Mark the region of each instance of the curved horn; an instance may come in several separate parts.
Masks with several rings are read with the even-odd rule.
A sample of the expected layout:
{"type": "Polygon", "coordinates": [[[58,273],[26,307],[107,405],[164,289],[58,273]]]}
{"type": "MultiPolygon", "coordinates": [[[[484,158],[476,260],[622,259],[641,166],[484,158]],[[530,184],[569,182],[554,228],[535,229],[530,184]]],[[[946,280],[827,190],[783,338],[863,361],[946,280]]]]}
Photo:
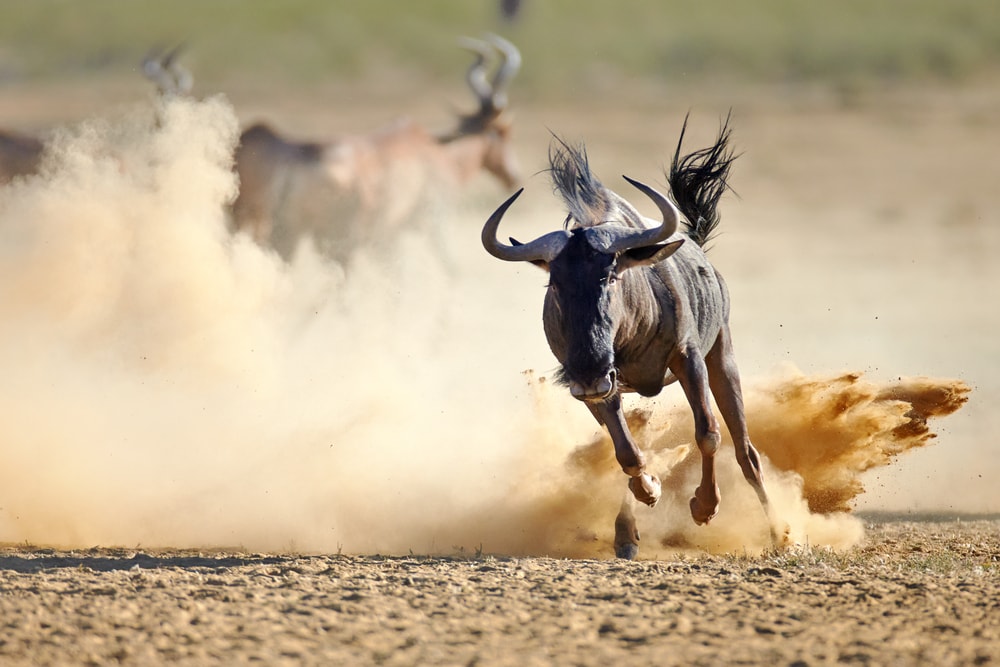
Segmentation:
{"type": "Polygon", "coordinates": [[[664,241],[676,232],[679,222],[679,212],[669,199],[653,188],[639,181],[623,176],[629,183],[648,196],[658,207],[662,216],[662,222],[657,228],[637,230],[627,228],[620,231],[611,232],[611,237],[605,251],[610,252],[620,252],[633,248],[655,244],[664,241]]]}
{"type": "Polygon", "coordinates": [[[167,96],[189,93],[193,85],[193,78],[189,71],[178,64],[177,59],[187,45],[183,42],[168,51],[163,52],[159,47],[155,47],[148,52],[142,63],[142,71],[144,76],[155,84],[162,95],[167,96]]]}
{"type": "Polygon", "coordinates": [[[482,233],[482,243],[487,252],[496,258],[507,261],[549,262],[562,250],[565,245],[570,233],[562,230],[551,232],[527,244],[506,245],[501,243],[497,240],[496,235],[502,217],[523,191],[522,187],[497,208],[485,224],[482,233]]]}
{"type": "Polygon", "coordinates": [[[492,83],[494,105],[498,110],[506,107],[506,88],[520,69],[522,61],[520,51],[513,43],[495,34],[487,35],[487,39],[501,55],[503,62],[494,76],[492,83]]]}
{"type": "Polygon", "coordinates": [[[169,92],[173,86],[173,80],[169,72],[164,68],[161,57],[157,55],[157,49],[152,49],[142,61],[142,73],[145,78],[155,84],[158,90],[161,94],[165,94],[169,92]]]}
{"type": "Polygon", "coordinates": [[[167,52],[159,58],[161,65],[168,69],[174,66],[175,61],[180,54],[186,49],[186,42],[180,42],[167,52]]]}
{"type": "Polygon", "coordinates": [[[160,57],[160,66],[172,77],[170,90],[164,92],[177,95],[181,95],[189,93],[193,85],[193,77],[189,71],[178,63],[178,58],[184,52],[187,46],[185,42],[180,42],[170,50],[160,57]]]}
{"type": "Polygon", "coordinates": [[[174,94],[183,95],[190,93],[193,86],[193,76],[187,69],[180,65],[177,59],[187,48],[186,42],[180,42],[171,50],[161,58],[161,65],[173,76],[173,88],[170,92],[174,94]]]}
{"type": "Polygon", "coordinates": [[[489,46],[485,41],[464,37],[459,40],[459,44],[476,55],[476,59],[467,71],[466,78],[467,83],[482,105],[489,103],[493,94],[493,90],[486,76],[485,64],[490,54],[489,46]]]}
{"type": "Polygon", "coordinates": [[[676,230],[679,223],[679,219],[680,215],[678,210],[668,198],[655,189],[639,181],[633,179],[623,174],[624,179],[645,194],[650,198],[661,212],[662,220],[664,226],[670,226],[670,231],[665,236],[672,235],[676,230]]]}
{"type": "Polygon", "coordinates": [[[193,87],[193,75],[185,68],[178,66],[171,68],[174,75],[175,85],[175,91],[177,94],[186,95],[190,93],[193,87]]]}

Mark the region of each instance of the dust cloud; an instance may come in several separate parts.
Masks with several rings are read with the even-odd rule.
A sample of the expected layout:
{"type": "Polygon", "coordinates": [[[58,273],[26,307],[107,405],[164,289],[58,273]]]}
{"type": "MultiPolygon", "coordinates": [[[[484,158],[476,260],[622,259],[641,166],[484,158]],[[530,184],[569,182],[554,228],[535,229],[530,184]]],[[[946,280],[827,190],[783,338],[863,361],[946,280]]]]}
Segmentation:
{"type": "MultiPolygon", "coordinates": [[[[0,429],[0,541],[79,547],[99,545],[365,553],[446,552],[479,549],[491,552],[605,557],[610,555],[612,523],[626,485],[608,444],[588,414],[565,391],[519,369],[551,363],[540,337],[539,300],[525,304],[499,286],[512,267],[497,267],[477,249],[480,211],[471,228],[461,214],[441,215],[433,232],[401,233],[392,249],[357,251],[343,267],[304,246],[291,264],[228,230],[226,206],[237,190],[230,163],[239,125],[224,98],[133,108],[61,131],[51,143],[42,173],[0,190],[0,399],[5,407],[0,429]]],[[[968,390],[958,381],[915,380],[884,387],[852,375],[812,378],[789,372],[747,392],[753,438],[770,460],[766,478],[794,541],[844,548],[861,539],[862,524],[844,511],[862,489],[857,475],[929,440],[925,419],[957,410],[968,390]]],[[[731,457],[719,456],[723,509],[710,527],[694,527],[686,508],[697,470],[689,417],[669,388],[658,401],[630,403],[632,426],[665,484],[663,502],[638,516],[646,557],[686,548],[726,551],[767,548],[764,516],[731,457]]]]}
{"type": "MultiPolygon", "coordinates": [[[[791,366],[746,389],[751,438],[764,456],[765,480],[777,520],[789,544],[848,549],[864,537],[863,522],[850,513],[851,501],[864,492],[862,474],[934,439],[926,420],[955,412],[966,402],[970,388],[961,381],[911,377],[888,385],[866,380],[859,374],[806,377],[791,366]]],[[[700,480],[700,456],[693,441],[694,425],[689,409],[669,388],[656,400],[634,399],[627,412],[630,429],[648,456],[648,467],[662,479],[664,494],[656,509],[635,508],[643,557],[664,557],[693,550],[720,553],[757,553],[773,548],[770,525],[757,498],[738,468],[728,435],[715,463],[723,499],[719,514],[707,527],[694,525],[687,504],[700,480]]],[[[531,479],[516,494],[522,505],[512,510],[499,534],[520,537],[504,543],[503,551],[533,553],[539,544],[546,544],[545,553],[571,557],[606,557],[613,537],[613,519],[624,496],[625,480],[614,459],[613,446],[606,433],[599,433],[565,457],[556,482],[531,479]]],[[[528,378],[535,389],[540,425],[557,422],[555,387],[532,376],[528,378]]]]}

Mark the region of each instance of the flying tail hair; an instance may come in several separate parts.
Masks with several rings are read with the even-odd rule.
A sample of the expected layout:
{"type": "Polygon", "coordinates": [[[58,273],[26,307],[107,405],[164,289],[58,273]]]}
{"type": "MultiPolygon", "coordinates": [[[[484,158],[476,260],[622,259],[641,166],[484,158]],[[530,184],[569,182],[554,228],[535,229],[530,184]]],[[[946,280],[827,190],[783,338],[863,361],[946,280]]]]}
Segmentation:
{"type": "Polygon", "coordinates": [[[686,116],[667,177],[673,200],[686,219],[684,223],[687,235],[700,246],[705,247],[715,236],[721,219],[717,207],[720,198],[729,187],[728,180],[730,169],[737,156],[733,152],[729,144],[732,130],[729,125],[731,112],[722,123],[714,145],[680,156],[688,120],[686,116]]]}

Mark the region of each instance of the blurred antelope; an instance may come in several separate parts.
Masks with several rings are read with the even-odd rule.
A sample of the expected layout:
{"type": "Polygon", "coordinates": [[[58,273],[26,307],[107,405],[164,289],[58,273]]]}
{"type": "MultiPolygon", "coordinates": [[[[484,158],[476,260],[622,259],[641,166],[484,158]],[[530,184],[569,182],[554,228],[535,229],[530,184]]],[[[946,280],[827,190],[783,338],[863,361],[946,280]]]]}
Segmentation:
{"type": "Polygon", "coordinates": [[[301,237],[312,234],[323,249],[337,254],[350,247],[389,235],[417,209],[430,187],[437,185],[446,191],[467,182],[485,169],[510,191],[520,182],[520,172],[510,141],[511,127],[503,115],[507,105],[507,88],[520,67],[521,55],[513,44],[495,35],[487,41],[465,39],[460,43],[476,56],[465,77],[478,102],[477,111],[460,117],[456,128],[439,136],[409,119],[401,119],[369,134],[345,137],[328,143],[288,141],[262,123],[244,130],[235,156],[241,189],[232,209],[234,228],[247,232],[262,245],[271,245],[287,258],[301,237]],[[350,202],[356,209],[353,219],[335,220],[323,203],[324,198],[350,202]],[[494,54],[500,61],[491,79],[487,71],[487,62],[494,54]],[[288,214],[296,206],[312,207],[313,211],[288,214]]]}
{"type": "MultiPolygon", "coordinates": [[[[0,185],[7,184],[17,177],[35,174],[39,170],[44,149],[44,142],[36,137],[0,130],[0,185]]],[[[181,51],[181,45],[167,52],[158,54],[154,49],[142,61],[142,71],[144,76],[155,84],[160,95],[165,98],[190,94],[193,82],[193,78],[189,72],[178,64],[177,58],[181,51]]]]}

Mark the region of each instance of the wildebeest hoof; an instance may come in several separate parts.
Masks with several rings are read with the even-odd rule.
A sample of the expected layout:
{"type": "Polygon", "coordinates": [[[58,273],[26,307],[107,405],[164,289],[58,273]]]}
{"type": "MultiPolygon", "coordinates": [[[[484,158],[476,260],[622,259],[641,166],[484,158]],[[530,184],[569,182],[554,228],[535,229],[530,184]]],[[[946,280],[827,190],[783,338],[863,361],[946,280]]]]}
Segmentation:
{"type": "Polygon", "coordinates": [[[656,476],[645,473],[641,473],[640,475],[629,479],[628,485],[630,490],[638,501],[651,507],[655,506],[661,495],[661,486],[660,482],[656,476]]]}
{"type": "Polygon", "coordinates": [[[630,542],[615,545],[616,557],[620,559],[633,560],[637,557],[638,551],[638,545],[630,542]]]}
{"type": "Polygon", "coordinates": [[[690,501],[690,509],[692,517],[696,524],[700,525],[704,525],[710,522],[716,515],[718,510],[720,499],[720,495],[717,487],[715,487],[713,497],[706,499],[702,498],[701,488],[697,489],[694,496],[690,501]]]}

